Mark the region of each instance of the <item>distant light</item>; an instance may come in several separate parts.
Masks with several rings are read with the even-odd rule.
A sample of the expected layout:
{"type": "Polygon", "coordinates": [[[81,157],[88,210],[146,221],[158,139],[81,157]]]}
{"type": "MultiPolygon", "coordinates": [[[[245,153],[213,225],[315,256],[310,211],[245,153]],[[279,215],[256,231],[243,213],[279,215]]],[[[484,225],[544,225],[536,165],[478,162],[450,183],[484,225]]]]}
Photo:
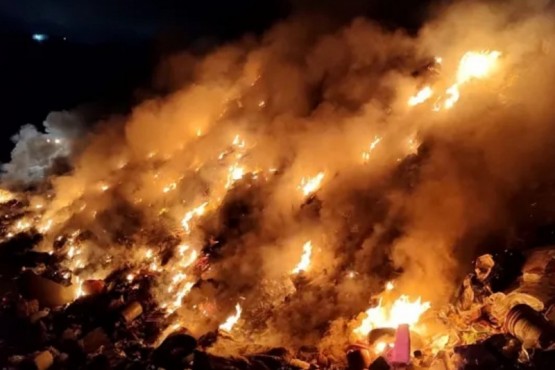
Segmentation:
{"type": "Polygon", "coordinates": [[[32,39],[35,41],[39,42],[43,42],[47,40],[49,35],[40,33],[36,33],[32,35],[32,39]]]}

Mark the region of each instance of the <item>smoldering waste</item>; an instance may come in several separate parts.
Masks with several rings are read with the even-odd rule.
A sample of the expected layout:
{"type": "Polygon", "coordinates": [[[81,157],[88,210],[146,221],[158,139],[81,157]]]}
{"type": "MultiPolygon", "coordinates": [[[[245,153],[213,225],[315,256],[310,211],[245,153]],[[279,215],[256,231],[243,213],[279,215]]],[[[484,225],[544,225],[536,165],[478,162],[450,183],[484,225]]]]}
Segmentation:
{"type": "MultiPolygon", "coordinates": [[[[551,247],[535,248],[524,254],[517,250],[506,250],[478,257],[450,304],[431,309],[429,303],[404,297],[394,299],[396,287],[391,280],[378,289],[369,310],[346,321],[338,321],[322,329],[323,340],[315,346],[303,346],[293,342],[288,347],[272,347],[270,343],[249,341],[263,338],[263,332],[271,328],[265,322],[273,320],[274,310],[283,310],[288,315],[302,291],[331,296],[295,268],[287,283],[265,280],[258,282],[256,292],[259,301],[252,305],[247,304],[249,297],[241,297],[235,306],[226,303],[225,282],[206,274],[217,263],[224,248],[211,240],[191,268],[196,281],[182,303],[186,310],[178,315],[160,304],[153,293],[156,275],[165,263],[153,269],[148,260],[141,266],[124,266],[101,279],[87,279],[78,286],[71,284],[72,274],[63,264],[64,258],[57,252],[66,247],[60,238],[54,253],[34,251],[33,247],[41,242],[41,235],[31,230],[16,235],[3,243],[1,250],[8,293],[3,296],[0,317],[2,330],[1,361],[9,368],[65,369],[82,368],[253,369],[391,369],[395,368],[450,369],[551,369],[555,360],[550,348],[555,342],[555,327],[552,323],[554,290],[552,280],[555,249],[551,247]],[[404,304],[401,318],[395,311],[404,304]]],[[[19,199],[2,204],[2,210],[13,215],[23,209],[19,199]]],[[[311,319],[308,315],[298,329],[299,336],[311,328],[311,319]]],[[[85,233],[74,237],[84,242],[92,236],[85,233]]],[[[394,277],[395,270],[381,273],[394,277]]]]}
{"type": "Polygon", "coordinates": [[[551,369],[553,339],[551,274],[553,249],[536,249],[553,241],[555,165],[552,90],[555,85],[554,23],[542,2],[505,2],[492,4],[454,4],[422,27],[417,36],[383,29],[361,18],[344,27],[292,16],[258,38],[247,37],[202,56],[183,54],[169,58],[158,82],[166,95],[145,100],[124,117],[114,116],[88,127],[77,113],[49,114],[42,131],[25,126],[16,138],[12,161],[3,167],[0,215],[2,283],[0,358],[7,368],[141,368],[252,369],[322,368],[551,369]]]}

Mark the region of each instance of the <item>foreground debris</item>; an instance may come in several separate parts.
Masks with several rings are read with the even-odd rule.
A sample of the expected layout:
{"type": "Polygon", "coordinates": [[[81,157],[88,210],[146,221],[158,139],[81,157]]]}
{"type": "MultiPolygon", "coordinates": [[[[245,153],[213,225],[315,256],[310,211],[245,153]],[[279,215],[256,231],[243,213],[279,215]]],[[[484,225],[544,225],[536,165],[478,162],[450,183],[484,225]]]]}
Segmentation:
{"type": "MultiPolygon", "coordinates": [[[[405,368],[444,370],[499,369],[552,369],[555,363],[555,328],[551,321],[554,317],[552,278],[551,266],[555,255],[551,247],[532,251],[526,258],[515,252],[507,251],[494,255],[484,255],[476,259],[474,270],[464,279],[457,301],[437,314],[447,327],[445,335],[437,338],[432,346],[423,344],[422,340],[413,340],[409,325],[370,331],[367,339],[344,348],[344,359],[327,356],[314,349],[303,348],[293,351],[283,348],[269,348],[264,351],[238,356],[224,357],[211,353],[210,348],[216,340],[234,340],[230,334],[217,330],[198,337],[177,324],[157,305],[150,292],[151,279],[147,274],[130,281],[124,271],[115,272],[103,280],[84,281],[81,288],[86,294],[76,299],[76,287],[69,284],[62,271],[57,271],[55,262],[47,268],[27,267],[13,276],[17,283],[11,291],[3,295],[0,310],[0,361],[9,369],[138,369],[147,368],[178,369],[323,369],[383,370],[405,368]],[[378,350],[375,344],[384,340],[390,344],[378,350]]],[[[38,261],[48,257],[37,254],[32,257],[38,261]]]]}

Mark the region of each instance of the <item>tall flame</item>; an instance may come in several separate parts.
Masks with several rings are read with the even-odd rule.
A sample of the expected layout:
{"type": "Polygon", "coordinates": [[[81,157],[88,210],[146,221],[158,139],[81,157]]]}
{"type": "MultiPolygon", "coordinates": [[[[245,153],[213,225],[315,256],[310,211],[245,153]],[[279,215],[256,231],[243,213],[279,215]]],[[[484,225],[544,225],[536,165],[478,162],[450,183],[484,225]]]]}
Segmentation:
{"type": "Polygon", "coordinates": [[[308,269],[310,262],[312,251],[312,245],[311,241],[307,241],[303,246],[303,253],[300,261],[295,267],[292,271],[292,274],[297,274],[308,269]]]}
{"type": "Polygon", "coordinates": [[[223,330],[227,332],[231,332],[232,329],[239,319],[241,315],[242,311],[242,309],[239,303],[237,303],[235,307],[235,314],[228,317],[224,323],[219,326],[219,329],[223,330]]]}

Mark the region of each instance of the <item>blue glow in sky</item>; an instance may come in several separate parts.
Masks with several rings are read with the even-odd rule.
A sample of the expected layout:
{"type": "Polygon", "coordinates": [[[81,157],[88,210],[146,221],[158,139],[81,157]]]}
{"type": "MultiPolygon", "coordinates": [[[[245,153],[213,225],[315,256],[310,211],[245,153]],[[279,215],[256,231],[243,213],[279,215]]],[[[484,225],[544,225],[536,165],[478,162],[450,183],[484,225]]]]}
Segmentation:
{"type": "Polygon", "coordinates": [[[48,39],[48,35],[40,33],[34,33],[32,36],[33,41],[42,42],[48,39]]]}

